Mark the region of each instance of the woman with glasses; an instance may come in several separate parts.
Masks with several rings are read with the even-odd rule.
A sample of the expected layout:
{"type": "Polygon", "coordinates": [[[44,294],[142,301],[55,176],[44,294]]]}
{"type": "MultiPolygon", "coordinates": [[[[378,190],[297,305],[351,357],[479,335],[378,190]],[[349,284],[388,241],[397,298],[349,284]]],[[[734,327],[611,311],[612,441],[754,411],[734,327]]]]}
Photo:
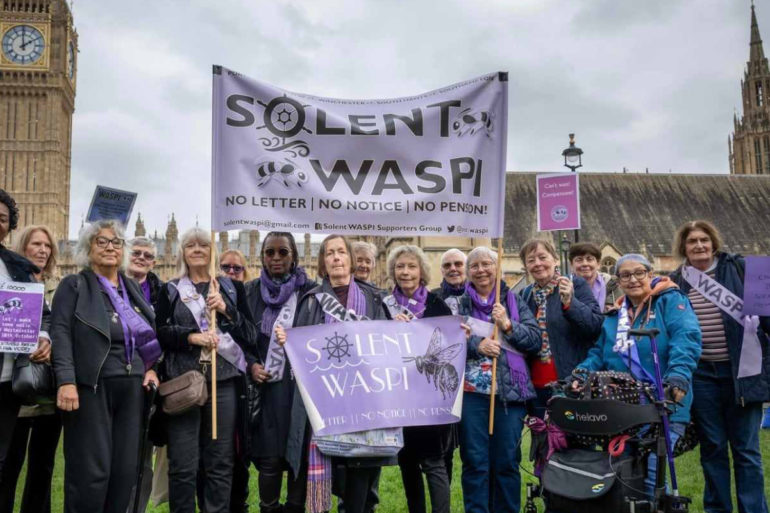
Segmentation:
{"type": "Polygon", "coordinates": [[[468,254],[466,268],[469,279],[465,294],[460,299],[459,314],[469,318],[468,325],[477,326],[468,340],[462,418],[460,424],[460,453],[463,464],[462,473],[462,487],[466,513],[519,512],[521,483],[519,469],[521,457],[520,440],[525,414],[525,401],[535,396],[527,368],[526,356],[537,352],[540,347],[540,339],[537,326],[529,309],[511,289],[501,282],[500,303],[495,302],[496,290],[497,254],[487,247],[477,247],[468,254]],[[497,368],[494,406],[494,434],[489,436],[490,396],[492,392],[492,366],[497,357],[497,368]],[[497,326],[498,338],[492,338],[490,322],[497,326]],[[484,333],[480,326],[486,326],[489,331],[484,333]]]}
{"type": "Polygon", "coordinates": [[[307,277],[304,268],[299,265],[299,255],[293,234],[286,232],[271,232],[264,238],[261,250],[262,271],[260,278],[245,284],[249,308],[258,325],[258,358],[248,362],[251,379],[259,386],[260,400],[260,409],[251,426],[252,442],[252,459],[259,472],[259,483],[260,511],[264,513],[300,513],[304,511],[306,482],[306,475],[294,475],[288,472],[285,505],[280,504],[281,490],[284,473],[290,469],[285,457],[294,388],[294,383],[290,364],[283,351],[274,340],[273,331],[277,322],[288,328],[293,322],[299,300],[317,284],[307,277]]]}
{"type": "MultiPolygon", "coordinates": [[[[638,380],[654,383],[655,377],[654,361],[649,338],[635,338],[628,335],[628,329],[656,329],[660,331],[656,338],[661,373],[667,397],[678,403],[670,416],[672,444],[683,434],[690,417],[690,409],[693,399],[691,391],[692,376],[701,353],[701,333],[697,318],[686,295],[667,277],[653,277],[652,266],[644,256],[637,254],[627,254],[619,259],[615,267],[615,275],[624,294],[619,300],[614,311],[608,313],[602,327],[601,335],[585,360],[578,365],[574,374],[573,387],[577,389],[585,375],[579,370],[588,371],[610,370],[630,373],[638,380]]],[[[656,458],[654,454],[648,459],[648,472],[645,483],[648,496],[653,497],[656,473],[656,458]]]]}
{"type": "Polygon", "coordinates": [[[125,513],[136,478],[144,409],[144,390],[159,383],[154,367],[161,354],[161,348],[154,331],[154,313],[138,285],[124,274],[126,263],[123,228],[117,221],[98,221],[82,229],[77,245],[75,259],[83,269],[80,273],[65,277],[57,290],[53,303],[51,329],[54,371],[58,388],[56,401],[59,409],[63,410],[65,471],[64,488],[64,509],[69,513],[108,512],[125,513]]]}
{"type": "Polygon", "coordinates": [[[210,388],[211,378],[211,351],[216,348],[217,409],[217,440],[212,439],[211,396],[203,406],[194,406],[179,414],[167,417],[166,426],[168,440],[170,512],[175,513],[194,513],[196,498],[196,478],[201,457],[204,480],[204,500],[198,507],[208,513],[223,513],[229,511],[230,493],[235,451],[234,437],[239,406],[239,397],[243,391],[246,368],[245,352],[256,350],[256,332],[247,304],[243,284],[226,277],[215,278],[209,273],[213,250],[209,232],[193,227],[182,235],[178,252],[179,276],[167,283],[160,297],[158,311],[158,338],[164,350],[165,379],[172,379],[190,371],[202,372],[210,388]],[[217,331],[210,329],[210,311],[216,311],[217,331]]]}
{"type": "Polygon", "coordinates": [[[223,252],[220,256],[219,262],[220,266],[220,271],[233,280],[244,283],[248,281],[250,277],[247,267],[247,263],[245,255],[241,251],[234,249],[230,249],[223,252]]]}
{"type": "Polygon", "coordinates": [[[541,346],[539,352],[530,359],[531,377],[537,394],[532,406],[533,414],[542,418],[551,392],[547,385],[553,382],[567,378],[578,363],[582,361],[600,333],[603,320],[602,310],[586,281],[577,275],[570,278],[561,275],[557,266],[558,256],[552,243],[546,240],[532,239],[524,244],[519,254],[533,283],[524,289],[521,295],[535,317],[541,332],[541,346]]]}
{"type": "Polygon", "coordinates": [[[134,279],[140,286],[144,296],[147,302],[157,309],[159,294],[164,284],[152,270],[155,264],[157,249],[155,244],[151,239],[144,237],[137,237],[130,241],[128,250],[129,252],[129,263],[127,271],[128,276],[134,279]]]}
{"type": "Polygon", "coordinates": [[[720,234],[714,225],[699,219],[682,225],[675,235],[673,253],[682,259],[683,263],[671,276],[691,301],[701,327],[703,339],[702,353],[693,380],[693,401],[692,412],[700,443],[700,457],[705,479],[704,506],[706,511],[732,511],[729,447],[732,454],[738,510],[742,512],[767,513],[760,442],[760,422],[763,402],[770,400],[770,357],[768,345],[770,317],[743,317],[730,308],[744,293],[745,263],[743,257],[722,251],[720,234]]]}

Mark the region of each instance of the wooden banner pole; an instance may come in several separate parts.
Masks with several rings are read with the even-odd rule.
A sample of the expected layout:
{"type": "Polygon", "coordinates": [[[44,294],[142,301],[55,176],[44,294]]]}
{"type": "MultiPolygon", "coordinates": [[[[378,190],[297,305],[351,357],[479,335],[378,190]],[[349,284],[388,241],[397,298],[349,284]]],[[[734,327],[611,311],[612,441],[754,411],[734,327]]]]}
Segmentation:
{"type": "MultiPolygon", "coordinates": [[[[497,366],[498,358],[494,356],[492,363],[492,374],[490,398],[489,423],[488,430],[490,436],[493,435],[494,427],[495,396],[496,390],[497,366]]],[[[500,303],[500,295],[502,280],[503,250],[502,242],[503,238],[499,237],[497,241],[497,252],[496,281],[495,304],[500,303]]],[[[495,322],[493,330],[492,339],[497,341],[498,337],[498,327],[495,322]]]]}
{"type": "MultiPolygon", "coordinates": [[[[211,379],[212,431],[212,439],[217,440],[217,363],[216,358],[218,349],[214,348],[211,353],[211,379]]],[[[211,282],[209,291],[213,290],[215,279],[216,281],[217,257],[217,252],[215,235],[215,231],[211,230],[210,273],[211,282]]],[[[212,333],[216,334],[217,330],[216,310],[212,309],[211,316],[210,329],[212,333]]]]}

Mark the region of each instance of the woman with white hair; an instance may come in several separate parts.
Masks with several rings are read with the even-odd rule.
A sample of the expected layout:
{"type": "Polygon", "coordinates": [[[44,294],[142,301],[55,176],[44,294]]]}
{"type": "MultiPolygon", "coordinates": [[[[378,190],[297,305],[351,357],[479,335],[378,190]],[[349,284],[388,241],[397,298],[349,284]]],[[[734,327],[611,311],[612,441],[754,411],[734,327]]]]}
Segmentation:
{"type": "Polygon", "coordinates": [[[460,298],[459,313],[468,317],[473,333],[468,339],[462,418],[460,424],[460,454],[463,462],[462,485],[466,513],[478,513],[519,511],[521,482],[519,471],[521,456],[519,443],[526,413],[525,402],[536,395],[530,379],[525,357],[536,353],[540,346],[540,334],[533,316],[523,301],[501,280],[500,302],[495,301],[497,282],[497,254],[484,246],[473,249],[468,255],[466,266],[469,282],[466,286],[466,293],[460,298]],[[488,427],[492,389],[492,368],[496,357],[497,367],[494,407],[494,435],[489,435],[488,427]],[[498,335],[495,339],[491,337],[493,327],[490,323],[496,324],[498,335]]]}
{"type": "Polygon", "coordinates": [[[366,282],[372,282],[372,274],[375,263],[377,248],[374,244],[364,241],[356,241],[351,244],[352,251],[354,274],[356,279],[366,282]]]}
{"type": "Polygon", "coordinates": [[[198,228],[192,228],[183,234],[179,246],[178,262],[179,276],[165,285],[158,304],[158,338],[164,350],[164,378],[171,380],[191,371],[202,372],[210,388],[211,377],[211,351],[216,349],[217,405],[217,440],[212,439],[211,397],[203,406],[194,406],[166,419],[168,442],[170,512],[175,513],[195,513],[196,479],[201,457],[204,476],[204,503],[198,507],[208,513],[223,513],[229,511],[230,492],[234,460],[234,439],[241,392],[245,382],[246,363],[244,351],[256,351],[256,330],[248,308],[243,284],[226,277],[213,277],[209,272],[214,250],[209,233],[198,228]],[[216,311],[217,332],[210,329],[210,311],[216,311]]]}
{"type": "Polygon", "coordinates": [[[159,293],[163,286],[163,282],[160,279],[152,270],[155,264],[157,253],[157,247],[152,239],[145,237],[136,237],[129,242],[129,262],[127,274],[140,284],[145,299],[157,310],[159,293]]]}
{"type": "Polygon", "coordinates": [[[57,385],[57,407],[63,411],[65,472],[64,509],[69,513],[126,512],[132,487],[135,483],[144,407],[144,388],[159,384],[154,366],[161,354],[161,348],[155,335],[153,310],[145,300],[139,286],[124,274],[126,263],[124,230],[117,220],[93,222],[82,230],[76,248],[76,261],[82,268],[81,272],[64,278],[58,288],[53,302],[51,327],[53,364],[57,385]]]}
{"type": "MultiPolygon", "coordinates": [[[[450,487],[444,457],[453,449],[452,424],[430,426],[417,426],[404,428],[404,448],[397,454],[408,507],[410,513],[425,513],[425,493],[422,473],[427,477],[432,512],[437,513],[448,513],[450,509],[450,487]]],[[[405,320],[452,315],[451,311],[444,301],[425,287],[430,274],[430,268],[422,249],[413,245],[403,245],[392,250],[388,257],[387,264],[388,276],[395,285],[392,293],[383,300],[390,318],[405,320]]]]}

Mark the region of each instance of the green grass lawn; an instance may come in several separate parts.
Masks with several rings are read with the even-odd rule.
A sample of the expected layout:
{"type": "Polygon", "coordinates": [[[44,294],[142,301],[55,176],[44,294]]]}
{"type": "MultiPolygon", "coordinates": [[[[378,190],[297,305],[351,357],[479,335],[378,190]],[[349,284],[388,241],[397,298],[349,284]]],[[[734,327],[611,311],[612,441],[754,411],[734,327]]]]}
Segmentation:
{"type": "MultiPolygon", "coordinates": [[[[703,477],[698,457],[698,449],[676,459],[681,494],[693,498],[693,503],[690,512],[703,513],[702,503],[703,477]]],[[[397,467],[384,468],[380,486],[381,503],[378,510],[384,513],[407,513],[400,473],[397,467]]],[[[60,450],[57,460],[52,488],[52,512],[62,512],[63,492],[63,458],[60,450]]],[[[452,513],[463,513],[462,493],[460,484],[461,464],[458,451],[455,456],[455,461],[452,484],[452,513]]],[[[523,497],[525,483],[536,481],[529,473],[533,466],[526,460],[529,448],[529,435],[525,434],[522,447],[525,461],[522,473],[522,495],[523,497]]],[[[249,504],[251,512],[258,513],[257,472],[252,466],[251,472],[249,504]]],[[[770,430],[763,430],[761,434],[761,444],[763,455],[770,455],[770,430]]],[[[764,459],[765,483],[765,495],[770,489],[770,459],[764,459]]],[[[154,513],[168,513],[168,504],[164,504],[156,508],[149,506],[148,511],[154,513]]],[[[17,488],[17,498],[15,511],[19,511],[20,497],[23,486],[17,488]]],[[[23,484],[24,474],[19,479],[23,484]]],[[[541,502],[539,511],[543,511],[541,502]]]]}

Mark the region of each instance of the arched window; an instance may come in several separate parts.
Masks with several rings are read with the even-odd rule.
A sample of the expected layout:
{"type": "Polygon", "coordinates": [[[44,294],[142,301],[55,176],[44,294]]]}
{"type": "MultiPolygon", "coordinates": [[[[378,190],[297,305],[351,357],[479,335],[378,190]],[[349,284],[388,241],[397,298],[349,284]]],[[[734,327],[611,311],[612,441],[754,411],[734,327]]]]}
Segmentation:
{"type": "Polygon", "coordinates": [[[608,256],[603,259],[602,258],[600,270],[608,274],[612,274],[613,273],[616,262],[614,258],[608,256]]]}

